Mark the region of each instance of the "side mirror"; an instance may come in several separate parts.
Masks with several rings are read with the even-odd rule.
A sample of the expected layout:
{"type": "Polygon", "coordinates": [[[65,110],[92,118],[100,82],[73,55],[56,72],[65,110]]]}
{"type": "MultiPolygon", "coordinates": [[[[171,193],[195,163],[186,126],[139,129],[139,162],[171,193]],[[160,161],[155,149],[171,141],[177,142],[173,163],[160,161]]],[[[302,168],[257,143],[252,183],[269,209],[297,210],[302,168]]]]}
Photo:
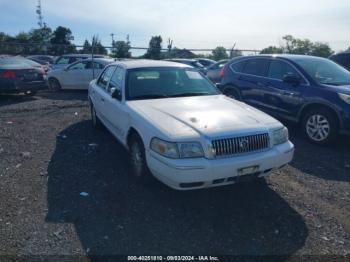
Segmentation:
{"type": "Polygon", "coordinates": [[[285,75],[283,78],[283,82],[290,84],[292,84],[294,86],[298,86],[301,82],[301,78],[299,76],[295,75],[285,75]]]}
{"type": "Polygon", "coordinates": [[[119,89],[115,88],[111,88],[110,90],[112,98],[119,100],[121,100],[122,96],[121,98],[121,91],[119,89]]]}

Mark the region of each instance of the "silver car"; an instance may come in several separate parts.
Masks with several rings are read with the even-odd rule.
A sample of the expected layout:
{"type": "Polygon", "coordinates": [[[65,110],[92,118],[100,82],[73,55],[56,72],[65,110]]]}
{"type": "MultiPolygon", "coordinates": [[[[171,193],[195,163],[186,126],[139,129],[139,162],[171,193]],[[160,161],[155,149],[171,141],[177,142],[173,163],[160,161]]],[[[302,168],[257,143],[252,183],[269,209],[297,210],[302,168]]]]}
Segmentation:
{"type": "Polygon", "coordinates": [[[71,89],[88,89],[89,84],[93,79],[97,78],[104,68],[107,65],[115,61],[113,59],[99,58],[92,59],[87,59],[79,61],[69,65],[63,69],[58,69],[49,71],[48,76],[48,80],[50,90],[71,89]]]}
{"type": "Polygon", "coordinates": [[[222,68],[223,68],[228,61],[227,59],[225,60],[221,60],[207,69],[206,74],[209,79],[214,83],[220,83],[221,81],[221,77],[220,72],[222,68]]]}
{"type": "MultiPolygon", "coordinates": [[[[86,59],[92,58],[92,54],[66,54],[57,58],[54,62],[51,67],[53,70],[58,69],[62,69],[71,64],[78,61],[86,59]]],[[[105,58],[105,56],[96,54],[95,56],[94,54],[94,58],[105,58]]]]}

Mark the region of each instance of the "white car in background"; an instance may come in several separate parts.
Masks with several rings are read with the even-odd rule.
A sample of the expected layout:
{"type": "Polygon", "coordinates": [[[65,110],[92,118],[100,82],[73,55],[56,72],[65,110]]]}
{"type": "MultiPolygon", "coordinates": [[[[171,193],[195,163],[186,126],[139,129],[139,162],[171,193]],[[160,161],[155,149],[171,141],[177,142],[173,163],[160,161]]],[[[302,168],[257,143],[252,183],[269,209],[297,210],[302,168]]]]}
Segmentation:
{"type": "Polygon", "coordinates": [[[87,59],[76,62],[62,69],[52,70],[48,72],[48,82],[50,90],[71,89],[83,89],[87,90],[90,82],[94,79],[98,77],[106,65],[107,65],[115,61],[113,59],[99,58],[92,59],[87,59]]]}
{"type": "Polygon", "coordinates": [[[245,104],[222,95],[213,84],[192,67],[182,64],[164,61],[136,60],[116,63],[107,66],[99,78],[90,83],[88,95],[91,107],[92,122],[95,127],[102,123],[129,151],[133,173],[137,179],[146,180],[152,175],[174,189],[185,190],[225,185],[268,175],[292,161],[295,148],[288,138],[288,130],[278,121],[264,113],[245,104]]]}

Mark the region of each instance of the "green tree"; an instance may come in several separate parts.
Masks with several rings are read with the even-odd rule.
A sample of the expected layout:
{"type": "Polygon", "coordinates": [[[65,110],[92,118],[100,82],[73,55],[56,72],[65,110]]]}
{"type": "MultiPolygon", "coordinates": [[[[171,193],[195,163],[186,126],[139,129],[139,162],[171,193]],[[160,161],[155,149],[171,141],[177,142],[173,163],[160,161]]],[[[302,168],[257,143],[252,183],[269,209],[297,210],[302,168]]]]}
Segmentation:
{"type": "Polygon", "coordinates": [[[260,53],[263,54],[281,54],[283,53],[283,49],[280,47],[272,46],[268,46],[270,47],[264,48],[263,51],[262,49],[260,53]]]}
{"type": "Polygon", "coordinates": [[[329,57],[333,52],[329,45],[326,43],[322,43],[318,42],[314,43],[308,39],[301,39],[295,38],[291,35],[287,35],[282,38],[284,42],[284,43],[281,47],[284,52],[286,53],[293,54],[312,55],[324,57],[329,57]]]}
{"type": "Polygon", "coordinates": [[[3,32],[0,32],[0,54],[16,54],[19,52],[16,50],[18,47],[19,46],[12,44],[15,42],[15,38],[3,32]]]}
{"type": "Polygon", "coordinates": [[[150,41],[148,49],[144,57],[150,59],[154,59],[158,60],[161,59],[162,40],[162,37],[160,36],[153,36],[150,41]]]}
{"type": "Polygon", "coordinates": [[[312,50],[310,54],[316,56],[323,57],[327,58],[333,54],[334,52],[327,43],[316,42],[313,46],[312,50]]]}
{"type": "Polygon", "coordinates": [[[65,27],[60,26],[59,25],[53,33],[53,36],[50,41],[51,45],[50,48],[50,52],[54,55],[61,55],[67,53],[75,53],[76,49],[74,45],[73,45],[71,41],[75,39],[74,38],[70,29],[65,27]]]}
{"type": "Polygon", "coordinates": [[[124,41],[114,41],[112,45],[113,49],[112,50],[112,56],[118,58],[130,58],[131,56],[130,49],[130,45],[128,42],[124,41]]]}
{"type": "Polygon", "coordinates": [[[179,58],[192,59],[197,57],[194,53],[186,49],[180,49],[176,47],[173,48],[169,51],[171,52],[162,53],[163,58],[179,58]]]}
{"type": "Polygon", "coordinates": [[[94,47],[94,54],[100,54],[105,55],[107,54],[107,50],[102,44],[98,36],[96,35],[94,35],[92,40],[92,44],[94,47]]]}
{"type": "Polygon", "coordinates": [[[30,34],[29,34],[25,32],[21,32],[15,36],[13,40],[13,42],[18,43],[13,45],[12,48],[13,49],[15,54],[19,54],[26,55],[31,53],[30,38],[30,34]]]}
{"type": "Polygon", "coordinates": [[[227,59],[228,57],[226,50],[224,47],[219,47],[221,46],[217,47],[212,51],[212,59],[216,60],[217,61],[224,59],[227,59]]]}
{"type": "Polygon", "coordinates": [[[48,51],[48,46],[50,42],[50,40],[52,36],[52,29],[48,27],[44,27],[39,29],[32,29],[29,33],[30,54],[38,54],[47,53],[48,51]]]}
{"type": "Polygon", "coordinates": [[[92,49],[92,47],[88,40],[86,38],[83,45],[83,47],[80,51],[80,53],[84,54],[88,54],[91,53],[92,49]]]}

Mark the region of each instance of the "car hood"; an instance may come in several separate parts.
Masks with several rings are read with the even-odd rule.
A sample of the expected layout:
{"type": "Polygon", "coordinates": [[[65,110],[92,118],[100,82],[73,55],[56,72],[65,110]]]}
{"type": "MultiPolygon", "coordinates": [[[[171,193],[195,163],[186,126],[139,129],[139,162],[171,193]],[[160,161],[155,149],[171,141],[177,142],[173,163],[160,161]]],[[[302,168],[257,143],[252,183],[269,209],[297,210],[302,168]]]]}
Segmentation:
{"type": "Polygon", "coordinates": [[[209,137],[225,135],[239,132],[240,133],[251,132],[261,130],[265,131],[272,126],[281,126],[281,124],[275,119],[262,112],[251,107],[246,104],[221,95],[211,96],[189,97],[131,101],[128,102],[129,107],[148,121],[162,130],[170,137],[177,136],[189,136],[197,134],[209,137]]]}

